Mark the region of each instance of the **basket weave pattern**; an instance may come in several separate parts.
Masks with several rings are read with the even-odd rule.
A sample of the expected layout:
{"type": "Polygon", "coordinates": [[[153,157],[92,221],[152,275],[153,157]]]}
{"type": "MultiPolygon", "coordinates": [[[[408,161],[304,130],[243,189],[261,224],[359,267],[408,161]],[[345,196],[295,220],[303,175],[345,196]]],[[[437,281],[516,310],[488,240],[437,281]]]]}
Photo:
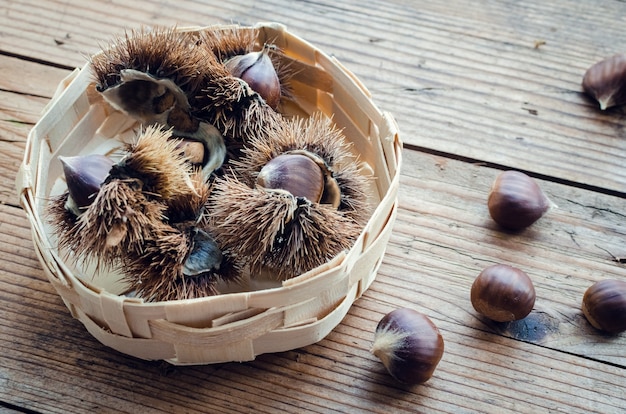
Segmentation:
{"type": "MultiPolygon", "coordinates": [[[[105,104],[95,91],[90,65],[75,71],[61,84],[41,119],[29,134],[24,157],[16,183],[21,202],[30,221],[35,249],[47,276],[74,317],[80,320],[91,334],[104,344],[124,353],[144,359],[160,359],[179,365],[253,360],[258,354],[286,351],[314,343],[325,337],[344,317],[352,304],[371,284],[380,265],[395,219],[402,146],[395,123],[390,115],[381,111],[374,105],[366,88],[336,60],[276,24],[259,24],[260,43],[271,42],[281,48],[292,61],[296,74],[292,83],[296,100],[288,105],[291,113],[305,115],[320,111],[334,121],[353,145],[361,160],[368,164],[375,179],[371,196],[376,205],[376,209],[353,247],[322,266],[282,283],[280,287],[254,291],[231,293],[190,300],[146,303],[139,299],[116,294],[114,289],[103,286],[87,269],[80,270],[65,262],[45,217],[46,206],[61,171],[58,155],[68,156],[104,150],[107,141],[124,134],[135,123],[105,104]]],[[[188,28],[180,30],[209,30],[205,28],[188,28]]]]}

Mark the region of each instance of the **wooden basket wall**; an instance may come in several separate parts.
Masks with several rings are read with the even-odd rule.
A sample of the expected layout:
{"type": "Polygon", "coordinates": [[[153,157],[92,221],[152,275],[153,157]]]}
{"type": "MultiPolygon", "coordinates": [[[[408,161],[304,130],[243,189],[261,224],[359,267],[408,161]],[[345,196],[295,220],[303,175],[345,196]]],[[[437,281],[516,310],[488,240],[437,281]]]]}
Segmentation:
{"type": "MultiPolygon", "coordinates": [[[[231,293],[192,300],[146,303],[139,299],[116,294],[98,284],[98,278],[65,263],[57,248],[55,238],[46,222],[45,209],[55,182],[62,173],[58,155],[77,155],[93,147],[93,136],[113,136],[129,126],[128,119],[105,104],[95,90],[90,66],[74,71],[62,84],[40,120],[29,134],[23,162],[17,180],[17,191],[31,224],[35,248],[47,276],[75,318],[79,319],[93,336],[104,344],[124,353],[144,359],[160,359],[179,365],[253,360],[258,354],[290,350],[314,343],[325,337],[344,317],[352,304],[372,283],[382,259],[395,219],[402,146],[394,120],[375,106],[367,89],[335,59],[290,33],[281,25],[271,23],[254,26],[260,30],[260,43],[272,42],[284,50],[297,72],[293,85],[297,98],[290,111],[308,114],[318,110],[332,118],[354,145],[362,160],[368,163],[375,178],[372,197],[377,203],[376,209],[353,247],[322,266],[283,283],[280,287],[248,292],[231,293]]],[[[210,28],[188,28],[180,30],[206,30],[210,28]]]]}

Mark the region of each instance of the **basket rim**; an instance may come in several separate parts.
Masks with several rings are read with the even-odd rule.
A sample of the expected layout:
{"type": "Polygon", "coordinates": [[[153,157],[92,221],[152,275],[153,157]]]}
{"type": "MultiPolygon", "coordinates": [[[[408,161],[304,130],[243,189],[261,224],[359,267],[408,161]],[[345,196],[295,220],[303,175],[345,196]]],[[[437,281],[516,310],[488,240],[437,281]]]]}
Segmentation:
{"type": "MultiPolygon", "coordinates": [[[[92,335],[105,344],[128,354],[150,359],[164,359],[176,364],[218,362],[205,355],[198,362],[193,358],[197,351],[189,351],[179,343],[172,344],[174,352],[169,347],[155,358],[147,351],[144,355],[131,340],[146,341],[152,333],[150,321],[164,320],[171,329],[183,329],[193,335],[217,334],[243,324],[236,320],[206,327],[201,324],[225,315],[236,314],[244,309],[256,309],[261,311],[254,315],[281,313],[284,322],[280,329],[270,328],[268,332],[272,338],[291,332],[300,334],[306,331],[308,336],[297,347],[316,342],[339,323],[352,304],[372,283],[381,260],[397,214],[397,199],[402,161],[402,145],[397,124],[390,113],[380,110],[373,101],[370,93],[357,77],[337,60],[306,41],[289,32],[282,23],[262,23],[253,26],[221,25],[183,27],[178,30],[194,31],[221,28],[261,29],[267,31],[263,36],[280,35],[284,37],[283,41],[291,47],[303,48],[303,59],[311,59],[315,68],[326,71],[348,97],[359,96],[362,100],[357,110],[360,117],[351,123],[365,122],[363,136],[377,158],[371,169],[385,175],[377,183],[380,199],[353,245],[324,264],[271,288],[187,299],[151,302],[110,292],[74,274],[51,241],[42,222],[38,185],[42,185],[41,167],[46,158],[46,147],[52,151],[50,131],[59,122],[57,110],[61,107],[69,111],[76,102],[86,99],[87,87],[92,84],[90,63],[74,71],[62,82],[39,120],[28,134],[24,155],[16,180],[16,189],[29,221],[37,254],[47,276],[74,316],[84,324],[92,335]],[[345,293],[335,308],[342,310],[315,316],[314,320],[301,319],[297,308],[311,299],[308,293],[311,289],[325,284],[345,293]],[[203,314],[197,328],[191,320],[198,312],[203,314]],[[142,322],[129,321],[130,315],[140,315],[142,322]],[[366,275],[360,266],[366,266],[374,270],[366,275]],[[176,357],[163,357],[173,352],[176,357]],[[375,249],[377,254],[368,256],[375,249]]],[[[259,350],[243,350],[244,360],[264,352],[274,352],[265,340],[259,340],[259,350]]],[[[235,359],[222,356],[221,362],[235,359]]]]}

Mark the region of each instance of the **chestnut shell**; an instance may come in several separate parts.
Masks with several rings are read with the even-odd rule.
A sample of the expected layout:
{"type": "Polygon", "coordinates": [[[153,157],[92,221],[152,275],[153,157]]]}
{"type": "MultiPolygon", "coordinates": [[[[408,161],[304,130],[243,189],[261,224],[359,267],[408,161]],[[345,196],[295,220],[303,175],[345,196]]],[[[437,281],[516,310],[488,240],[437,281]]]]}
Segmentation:
{"type": "Polygon", "coordinates": [[[587,289],[583,297],[582,306],[582,310],[585,316],[592,326],[598,329],[614,334],[626,331],[626,281],[609,279],[599,281],[595,283],[587,289]]]}
{"type": "Polygon", "coordinates": [[[443,355],[444,349],[444,341],[437,327],[426,315],[409,308],[401,308],[393,311],[384,316],[377,325],[372,353],[380,358],[390,374],[399,382],[414,385],[423,383],[430,379],[443,355]],[[394,343],[389,343],[391,338],[394,343]]]}
{"type": "Polygon", "coordinates": [[[598,101],[601,110],[626,103],[626,54],[616,54],[592,65],[586,72],[583,78],[582,87],[586,93],[598,101]]]}
{"type": "Polygon", "coordinates": [[[99,154],[88,154],[90,155],[68,156],[59,156],[59,160],[61,161],[68,188],[69,195],[78,208],[84,208],[88,206],[92,203],[102,184],[105,180],[114,163],[109,157],[99,154]]]}
{"type": "Polygon", "coordinates": [[[533,224],[546,213],[550,206],[550,202],[534,179],[527,175],[521,172],[512,170],[500,173],[493,184],[488,197],[488,207],[490,215],[500,226],[512,230],[520,230],[533,224]]]}
{"type": "Polygon", "coordinates": [[[232,75],[245,81],[253,91],[257,92],[266,102],[271,108],[276,109],[280,103],[281,95],[281,85],[278,75],[266,50],[256,52],[252,52],[234,57],[225,63],[226,67],[232,75]]]}
{"type": "Polygon", "coordinates": [[[324,188],[324,175],[320,167],[311,158],[301,154],[281,154],[271,160],[262,168],[257,177],[257,183],[264,188],[271,189],[281,189],[287,191],[296,197],[305,197],[313,203],[319,203],[322,197],[324,188]]]}
{"type": "Polygon", "coordinates": [[[505,264],[497,264],[485,268],[478,276],[472,284],[470,296],[472,305],[476,311],[492,320],[499,322],[508,322],[525,318],[532,310],[534,306],[536,295],[533,283],[526,273],[519,269],[505,264]]]}

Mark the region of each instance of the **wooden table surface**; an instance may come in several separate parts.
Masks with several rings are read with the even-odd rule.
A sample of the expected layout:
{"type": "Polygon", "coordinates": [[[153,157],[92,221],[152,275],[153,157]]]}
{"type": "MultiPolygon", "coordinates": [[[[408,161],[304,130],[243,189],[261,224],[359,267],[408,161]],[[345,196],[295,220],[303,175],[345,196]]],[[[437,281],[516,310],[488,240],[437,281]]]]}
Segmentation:
{"type": "Polygon", "coordinates": [[[593,282],[607,278],[626,280],[626,239],[626,107],[602,111],[581,92],[582,75],[592,63],[626,49],[626,2],[616,0],[445,1],[401,0],[344,1],[90,0],[0,0],[0,365],[0,412],[190,412],[288,412],[611,413],[626,412],[626,335],[608,336],[590,327],[579,309],[583,293],[593,282]],[[382,266],[373,284],[330,335],[317,344],[278,354],[261,355],[253,362],[181,367],[135,359],[100,345],[70,313],[47,280],[33,248],[28,221],[18,201],[14,182],[29,132],[62,79],[125,28],[160,25],[252,24],[258,21],[276,21],[338,59],[368,86],[378,107],[395,115],[405,144],[397,220],[382,266]],[[433,377],[425,385],[408,387],[397,384],[369,351],[376,324],[384,314],[398,307],[411,307],[428,315],[442,331],[446,351],[433,377]],[[477,315],[469,301],[469,287],[483,267],[504,262],[525,270],[534,281],[538,299],[528,318],[511,324],[494,324],[477,315]],[[556,207],[532,227],[515,234],[501,231],[489,218],[485,199],[496,175],[507,168],[524,171],[535,177],[556,207]]]}

